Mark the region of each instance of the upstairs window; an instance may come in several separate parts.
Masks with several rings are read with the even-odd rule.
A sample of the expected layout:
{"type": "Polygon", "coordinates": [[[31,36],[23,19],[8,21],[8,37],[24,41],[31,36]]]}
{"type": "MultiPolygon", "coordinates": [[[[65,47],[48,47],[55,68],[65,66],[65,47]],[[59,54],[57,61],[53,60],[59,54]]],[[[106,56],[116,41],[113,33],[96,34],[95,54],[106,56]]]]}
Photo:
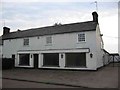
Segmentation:
{"type": "Polygon", "coordinates": [[[85,33],[81,33],[79,34],[78,35],[78,42],[85,42],[85,33]]]}
{"type": "Polygon", "coordinates": [[[29,39],[27,38],[28,39],[24,39],[23,45],[26,46],[30,45],[29,44],[29,39]]]}
{"type": "Polygon", "coordinates": [[[48,37],[46,37],[46,44],[52,44],[52,37],[50,36],[48,37]]]}

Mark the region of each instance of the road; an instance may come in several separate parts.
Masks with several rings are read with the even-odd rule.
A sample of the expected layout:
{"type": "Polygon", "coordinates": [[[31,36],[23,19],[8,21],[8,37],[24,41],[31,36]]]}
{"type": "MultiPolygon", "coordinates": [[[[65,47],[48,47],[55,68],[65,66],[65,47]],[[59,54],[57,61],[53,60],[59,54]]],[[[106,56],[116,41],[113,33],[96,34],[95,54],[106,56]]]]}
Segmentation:
{"type": "Polygon", "coordinates": [[[99,69],[96,71],[80,71],[62,70],[50,70],[36,69],[32,69],[16,68],[7,70],[3,70],[2,74],[3,82],[3,87],[10,88],[10,87],[14,87],[19,88],[19,87],[28,88],[60,88],[75,87],[92,88],[117,88],[118,86],[118,66],[114,65],[114,68],[112,63],[108,65],[99,69]],[[18,80],[22,80],[23,81],[18,81],[18,80]]]}
{"type": "Polygon", "coordinates": [[[31,82],[23,81],[11,80],[7,79],[3,79],[2,82],[2,86],[3,84],[2,88],[73,88],[69,86],[57,85],[47,84],[39,83],[31,82]]]}

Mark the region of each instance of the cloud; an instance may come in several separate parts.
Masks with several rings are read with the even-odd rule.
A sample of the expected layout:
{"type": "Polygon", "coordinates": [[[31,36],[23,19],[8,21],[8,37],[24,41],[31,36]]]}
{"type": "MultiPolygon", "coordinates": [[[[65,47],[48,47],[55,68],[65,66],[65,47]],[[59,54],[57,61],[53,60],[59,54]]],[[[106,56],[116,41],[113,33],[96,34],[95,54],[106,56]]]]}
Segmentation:
{"type": "Polygon", "coordinates": [[[68,23],[72,23],[85,21],[85,18],[87,21],[87,17],[89,21],[93,19],[92,18],[91,14],[85,15],[84,13],[75,11],[69,11],[63,10],[62,13],[58,13],[61,11],[52,10],[54,11],[49,11],[44,13],[44,16],[40,16],[40,13],[36,16],[31,15],[31,16],[24,14],[16,14],[11,16],[13,17],[5,19],[6,25],[7,25],[13,28],[14,30],[11,31],[15,31],[17,28],[22,29],[26,29],[34,27],[38,27],[42,26],[40,27],[45,26],[52,25],[57,22],[59,22],[63,24],[68,23]]]}
{"type": "Polygon", "coordinates": [[[104,45],[105,43],[105,49],[106,49],[110,52],[118,52],[118,37],[117,39],[118,35],[118,9],[116,8],[112,9],[114,10],[101,11],[99,17],[100,29],[103,35],[104,45]]]}
{"type": "Polygon", "coordinates": [[[118,51],[118,44],[113,44],[111,45],[107,44],[106,43],[105,48],[109,53],[117,53],[118,51]],[[117,47],[116,48],[116,46],[117,46],[117,47]]]}
{"type": "MultiPolygon", "coordinates": [[[[7,2],[19,2],[17,3],[24,2],[95,2],[95,1],[95,0],[6,0],[2,0],[2,1],[7,2]]],[[[97,1],[100,2],[118,2],[120,0],[97,0],[96,1],[97,1]]]]}
{"type": "MultiPolygon", "coordinates": [[[[2,19],[5,19],[6,25],[11,26],[13,26],[15,30],[15,26],[17,28],[21,28],[22,26],[22,29],[27,27],[28,28],[29,28],[37,26],[50,25],[55,23],[56,22],[67,23],[71,23],[75,22],[86,21],[83,19],[86,19],[86,15],[83,13],[88,13],[87,11],[78,9],[75,5],[76,5],[76,3],[72,4],[72,3],[67,4],[69,3],[60,4],[58,3],[33,3],[28,5],[27,3],[27,6],[25,2],[25,4],[21,4],[23,5],[22,8],[20,3],[19,5],[16,5],[14,2],[13,4],[9,3],[11,5],[4,5],[7,7],[4,7],[3,14],[4,18],[2,19]],[[74,5],[70,7],[71,4],[74,5]],[[37,24],[32,24],[34,22],[37,24]],[[13,7],[17,6],[16,7],[16,8],[13,7]]],[[[81,7],[80,5],[79,7],[81,7]]]]}

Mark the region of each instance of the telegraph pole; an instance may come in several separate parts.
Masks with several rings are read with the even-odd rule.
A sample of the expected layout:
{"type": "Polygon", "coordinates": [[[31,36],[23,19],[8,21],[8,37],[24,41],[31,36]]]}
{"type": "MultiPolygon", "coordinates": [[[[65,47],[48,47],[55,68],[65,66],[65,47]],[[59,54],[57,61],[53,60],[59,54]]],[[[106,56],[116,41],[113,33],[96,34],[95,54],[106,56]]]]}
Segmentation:
{"type": "Polygon", "coordinates": [[[95,11],[98,12],[98,2],[96,1],[95,1],[90,4],[95,4],[95,11]]]}
{"type": "Polygon", "coordinates": [[[3,25],[5,28],[5,18],[3,21],[3,25]]]}
{"type": "Polygon", "coordinates": [[[98,5],[97,1],[93,2],[96,4],[96,12],[98,12],[98,5]]]}

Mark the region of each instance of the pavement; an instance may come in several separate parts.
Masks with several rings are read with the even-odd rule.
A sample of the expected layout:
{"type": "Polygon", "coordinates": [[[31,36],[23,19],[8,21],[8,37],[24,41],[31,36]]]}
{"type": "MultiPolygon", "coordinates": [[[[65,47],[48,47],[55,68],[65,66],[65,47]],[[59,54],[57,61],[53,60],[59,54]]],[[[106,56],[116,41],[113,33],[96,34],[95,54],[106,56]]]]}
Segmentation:
{"type": "Polygon", "coordinates": [[[16,83],[18,86],[22,85],[21,81],[22,82],[29,84],[32,88],[32,85],[36,88],[38,84],[42,86],[42,88],[47,86],[44,85],[49,85],[46,87],[52,87],[53,84],[53,88],[60,87],[60,88],[69,87],[73,87],[90,88],[118,88],[118,67],[116,66],[112,67],[114,66],[111,64],[110,64],[106,66],[101,68],[96,71],[85,71],[61,70],[52,70],[36,69],[32,69],[16,68],[8,70],[3,70],[2,74],[3,82],[3,88],[8,86],[12,87],[15,84],[9,85],[10,81],[13,82],[14,79],[14,83],[16,82],[20,82],[18,83],[20,84],[16,83]],[[50,85],[52,86],[49,86],[50,85]]]}

